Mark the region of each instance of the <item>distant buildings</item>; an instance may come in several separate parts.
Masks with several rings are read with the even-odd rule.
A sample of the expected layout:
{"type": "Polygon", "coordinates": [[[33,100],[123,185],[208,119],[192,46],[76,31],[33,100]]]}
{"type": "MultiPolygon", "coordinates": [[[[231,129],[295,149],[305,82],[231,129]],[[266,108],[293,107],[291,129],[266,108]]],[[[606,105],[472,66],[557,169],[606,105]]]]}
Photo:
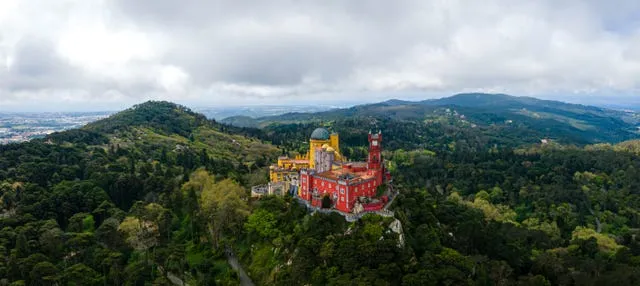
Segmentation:
{"type": "Polygon", "coordinates": [[[17,143],[31,140],[37,138],[42,138],[52,133],[80,127],[90,122],[104,118],[110,113],[100,112],[94,113],[0,113],[0,144],[17,143]]]}

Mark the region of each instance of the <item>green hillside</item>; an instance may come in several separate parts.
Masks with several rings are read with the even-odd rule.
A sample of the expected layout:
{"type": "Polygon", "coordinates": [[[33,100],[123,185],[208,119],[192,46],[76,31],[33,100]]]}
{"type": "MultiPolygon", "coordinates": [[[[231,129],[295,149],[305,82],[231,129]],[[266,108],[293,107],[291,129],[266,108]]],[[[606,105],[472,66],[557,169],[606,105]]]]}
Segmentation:
{"type": "Polygon", "coordinates": [[[211,157],[222,160],[230,160],[236,164],[254,162],[266,155],[272,156],[278,152],[275,147],[262,143],[259,139],[245,137],[239,130],[218,123],[192,111],[185,107],[166,102],[147,102],[118,113],[106,119],[89,124],[81,129],[91,132],[107,135],[109,142],[104,147],[115,144],[121,147],[131,146],[151,152],[162,150],[174,150],[178,149],[199,152],[206,150],[211,157]]]}
{"type": "Polygon", "coordinates": [[[477,94],[460,94],[440,99],[415,102],[392,100],[380,103],[356,106],[344,109],[338,109],[316,113],[292,113],[243,121],[231,119],[222,121],[228,124],[267,128],[276,124],[290,124],[295,123],[339,121],[356,118],[373,118],[379,120],[393,120],[403,122],[429,122],[440,121],[452,116],[457,117],[457,121],[470,122],[469,126],[480,129],[490,137],[510,137],[513,133],[528,134],[515,144],[529,144],[538,142],[542,139],[547,138],[563,143],[581,145],[606,142],[611,143],[619,142],[640,137],[638,130],[640,123],[640,114],[588,106],[543,100],[527,97],[517,97],[500,94],[477,94]]]}
{"type": "MultiPolygon", "coordinates": [[[[212,214],[218,209],[209,203],[237,205],[216,215],[232,215],[246,206],[247,187],[266,182],[265,167],[281,153],[277,148],[254,137],[244,136],[243,130],[219,124],[178,105],[166,102],[146,102],[81,128],[52,134],[46,138],[23,143],[0,146],[0,261],[0,284],[25,285],[139,285],[152,282],[157,285],[170,284],[167,272],[173,272],[174,277],[192,285],[237,284],[237,277],[225,261],[223,253],[204,241],[209,233],[204,222],[216,220],[212,214]],[[236,194],[232,197],[217,196],[204,200],[199,198],[220,188],[236,194]],[[196,170],[216,175],[209,179],[196,176],[196,170]]],[[[238,228],[228,219],[223,219],[224,231],[238,228]]]]}

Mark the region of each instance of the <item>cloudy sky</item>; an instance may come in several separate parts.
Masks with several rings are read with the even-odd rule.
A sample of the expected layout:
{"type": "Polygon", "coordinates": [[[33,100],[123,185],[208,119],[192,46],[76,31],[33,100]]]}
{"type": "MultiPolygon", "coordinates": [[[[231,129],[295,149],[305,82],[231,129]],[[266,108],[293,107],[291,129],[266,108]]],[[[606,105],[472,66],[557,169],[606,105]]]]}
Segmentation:
{"type": "Polygon", "coordinates": [[[163,99],[187,104],[211,106],[276,103],[346,103],[369,102],[391,98],[417,99],[437,97],[468,91],[497,92],[587,103],[640,103],[640,1],[592,0],[579,1],[447,0],[372,1],[356,0],[293,1],[113,0],[0,0],[0,110],[86,110],[117,109],[149,99],[163,99]]]}

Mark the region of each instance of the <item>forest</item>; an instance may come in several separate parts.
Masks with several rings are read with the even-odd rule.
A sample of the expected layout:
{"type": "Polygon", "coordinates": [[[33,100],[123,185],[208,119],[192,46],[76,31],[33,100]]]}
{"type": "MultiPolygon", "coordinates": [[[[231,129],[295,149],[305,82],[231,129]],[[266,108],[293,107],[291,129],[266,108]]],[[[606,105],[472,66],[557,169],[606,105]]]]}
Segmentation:
{"type": "Polygon", "coordinates": [[[318,123],[274,123],[262,129],[234,127],[209,120],[184,107],[165,102],[147,102],[77,130],[66,131],[26,143],[0,146],[0,285],[181,285],[239,285],[238,275],[228,264],[224,252],[231,249],[256,285],[602,285],[606,284],[635,285],[640,284],[640,142],[630,141],[617,144],[586,145],[581,142],[542,143],[524,129],[486,125],[471,129],[468,122],[445,116],[410,121],[376,116],[339,118],[321,123],[339,134],[344,155],[355,160],[366,157],[366,135],[370,129],[383,131],[384,158],[400,193],[392,206],[395,218],[368,215],[353,223],[336,214],[310,213],[292,197],[249,198],[250,186],[266,182],[268,165],[280,155],[305,152],[307,138],[318,123]]]}

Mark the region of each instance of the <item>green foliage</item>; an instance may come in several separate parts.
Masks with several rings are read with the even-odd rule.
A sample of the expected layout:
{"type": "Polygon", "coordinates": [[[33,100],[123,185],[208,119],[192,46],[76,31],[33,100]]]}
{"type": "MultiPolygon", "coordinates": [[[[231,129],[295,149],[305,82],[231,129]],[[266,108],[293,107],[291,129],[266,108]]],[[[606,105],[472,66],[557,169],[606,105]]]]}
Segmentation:
{"type": "Polygon", "coordinates": [[[195,173],[200,173],[193,179],[200,178],[205,182],[201,185],[202,187],[200,195],[200,207],[203,214],[211,223],[209,228],[214,241],[216,245],[225,233],[231,234],[235,234],[241,231],[244,221],[249,215],[249,208],[246,202],[247,194],[243,188],[231,179],[226,179],[216,183],[212,183],[212,178],[207,179],[208,175],[201,170],[195,173]]]}
{"type": "Polygon", "coordinates": [[[558,226],[556,221],[550,222],[543,221],[539,221],[539,219],[535,218],[528,218],[522,222],[522,225],[526,227],[531,230],[538,230],[543,232],[549,236],[553,240],[561,240],[561,231],[558,226]]]}
{"type": "Polygon", "coordinates": [[[603,234],[598,233],[592,229],[578,226],[572,233],[572,242],[579,240],[587,240],[593,238],[596,240],[598,248],[604,252],[613,253],[620,249],[622,246],[618,245],[613,238],[603,234]]]}
{"type": "Polygon", "coordinates": [[[384,195],[388,188],[388,185],[385,183],[384,183],[380,185],[376,188],[376,197],[380,197],[384,195]]]}
{"type": "Polygon", "coordinates": [[[94,219],[92,215],[87,213],[76,213],[69,219],[69,223],[66,229],[71,232],[94,232],[95,223],[94,219]]]}
{"type": "Polygon", "coordinates": [[[108,120],[99,121],[94,123],[88,124],[84,129],[104,133],[110,133],[116,130],[121,130],[135,126],[148,126],[160,131],[165,134],[177,134],[186,137],[197,127],[206,124],[210,124],[208,120],[202,115],[191,112],[188,108],[164,101],[151,101],[137,105],[129,109],[111,116],[108,120]]]}
{"type": "Polygon", "coordinates": [[[267,239],[276,237],[279,235],[278,230],[276,227],[277,221],[276,215],[266,210],[262,209],[258,209],[251,214],[248,218],[244,226],[248,232],[254,232],[263,237],[267,239]]]}
{"type": "Polygon", "coordinates": [[[56,280],[58,280],[57,273],[58,275],[58,269],[52,263],[48,262],[40,262],[34,266],[32,272],[31,270],[29,277],[32,284],[39,285],[55,285],[56,280]]]}
{"type": "Polygon", "coordinates": [[[66,285],[82,286],[86,285],[91,286],[96,286],[103,285],[104,278],[99,273],[87,266],[81,263],[70,266],[65,269],[62,275],[62,279],[66,285]]]}

